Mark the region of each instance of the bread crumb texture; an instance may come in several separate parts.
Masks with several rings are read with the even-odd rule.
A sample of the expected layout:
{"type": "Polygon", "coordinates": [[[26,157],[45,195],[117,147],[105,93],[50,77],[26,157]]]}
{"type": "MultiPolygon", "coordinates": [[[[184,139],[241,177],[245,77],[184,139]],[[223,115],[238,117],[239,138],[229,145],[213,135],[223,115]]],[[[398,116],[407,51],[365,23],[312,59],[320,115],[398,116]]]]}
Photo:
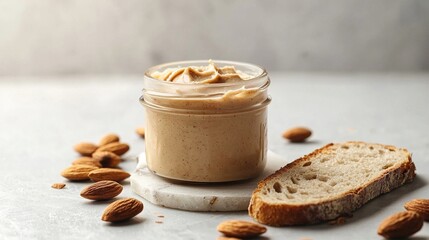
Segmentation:
{"type": "Polygon", "coordinates": [[[376,179],[393,168],[397,168],[406,161],[409,154],[406,150],[386,145],[372,144],[355,142],[346,144],[335,144],[330,147],[324,149],[322,154],[316,154],[302,158],[303,161],[299,161],[293,162],[294,166],[288,169],[286,173],[275,176],[261,188],[261,198],[268,203],[273,203],[280,202],[290,204],[303,204],[321,201],[333,198],[354,189],[358,189],[376,179]]]}

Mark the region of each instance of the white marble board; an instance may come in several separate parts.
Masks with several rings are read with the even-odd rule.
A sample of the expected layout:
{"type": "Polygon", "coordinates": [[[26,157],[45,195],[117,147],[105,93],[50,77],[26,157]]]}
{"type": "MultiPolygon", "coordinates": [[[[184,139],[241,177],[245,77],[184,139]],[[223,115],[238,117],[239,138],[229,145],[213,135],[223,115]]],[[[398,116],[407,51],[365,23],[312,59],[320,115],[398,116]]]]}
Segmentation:
{"type": "Polygon", "coordinates": [[[263,173],[258,177],[254,179],[243,181],[229,183],[205,184],[180,183],[167,180],[154,174],[147,169],[145,162],[145,153],[139,154],[139,163],[135,171],[131,177],[131,188],[137,194],[154,204],[170,208],[192,211],[238,211],[247,210],[252,192],[256,187],[258,182],[267,176],[273,173],[287,163],[284,159],[271,151],[268,151],[267,158],[267,164],[263,173]]]}

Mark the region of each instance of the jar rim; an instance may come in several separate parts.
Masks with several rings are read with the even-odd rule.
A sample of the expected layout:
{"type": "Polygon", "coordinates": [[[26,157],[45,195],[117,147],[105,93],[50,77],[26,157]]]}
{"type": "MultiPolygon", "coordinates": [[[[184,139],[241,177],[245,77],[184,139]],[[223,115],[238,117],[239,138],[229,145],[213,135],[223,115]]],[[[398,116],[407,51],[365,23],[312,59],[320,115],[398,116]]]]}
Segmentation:
{"type": "Polygon", "coordinates": [[[269,96],[262,102],[245,108],[239,109],[214,109],[206,110],[208,109],[203,110],[199,109],[187,109],[175,108],[157,105],[151,103],[145,100],[143,96],[139,100],[142,105],[147,108],[158,111],[177,114],[183,114],[190,115],[188,114],[199,115],[231,115],[242,114],[253,111],[262,109],[269,105],[271,101],[271,97],[269,96]]]}
{"type": "Polygon", "coordinates": [[[155,81],[159,84],[164,84],[167,86],[188,86],[203,85],[208,88],[213,87],[223,87],[243,85],[243,82],[218,83],[207,84],[193,83],[182,83],[163,81],[151,77],[152,73],[157,70],[169,67],[179,67],[182,65],[192,65],[196,66],[207,63],[208,61],[212,61],[216,64],[228,65],[245,67],[251,69],[258,70],[259,74],[252,77],[243,81],[247,84],[251,84],[258,81],[262,78],[267,77],[267,71],[261,66],[254,64],[243,62],[224,60],[190,60],[188,61],[178,61],[165,63],[157,65],[151,67],[145,71],[144,76],[146,80],[155,81]]]}

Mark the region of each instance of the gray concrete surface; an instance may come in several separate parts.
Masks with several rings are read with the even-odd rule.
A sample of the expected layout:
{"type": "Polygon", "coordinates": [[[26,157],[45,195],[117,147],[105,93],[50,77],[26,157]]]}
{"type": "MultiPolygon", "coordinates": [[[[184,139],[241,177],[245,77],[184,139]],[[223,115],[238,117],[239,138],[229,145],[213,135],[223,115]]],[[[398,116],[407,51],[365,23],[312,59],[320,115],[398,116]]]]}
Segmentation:
{"type": "MultiPolygon", "coordinates": [[[[70,183],[58,174],[77,156],[72,149],[73,144],[83,140],[96,141],[105,133],[116,132],[132,147],[122,168],[131,172],[136,165],[135,158],[144,148],[144,143],[133,131],[144,122],[144,115],[138,99],[142,85],[141,77],[135,76],[100,77],[75,77],[66,78],[0,78],[0,239],[216,239],[220,234],[216,232],[217,223],[227,219],[238,219],[251,220],[245,212],[223,213],[198,213],[162,208],[143,200],[145,208],[141,215],[128,222],[114,225],[100,221],[101,213],[107,204],[103,202],[90,202],[80,197],[78,192],[89,183],[70,183]],[[51,183],[64,182],[68,185],[64,190],[51,189],[51,183]],[[155,223],[160,213],[165,216],[162,224],[155,223]]],[[[277,228],[269,227],[264,239],[381,239],[376,233],[378,223],[385,217],[397,211],[401,211],[403,203],[414,198],[429,198],[428,184],[429,180],[429,74],[391,75],[320,75],[273,73],[270,91],[273,100],[269,110],[269,148],[291,161],[327,143],[351,140],[386,143],[408,148],[413,154],[418,176],[415,182],[376,199],[354,213],[345,225],[333,226],[325,224],[310,226],[277,228]],[[314,133],[309,142],[304,144],[289,144],[281,138],[282,130],[297,125],[309,126],[314,133]]],[[[426,223],[415,239],[429,239],[429,227],[426,223]]],[[[124,190],[120,197],[135,196],[126,181],[124,190]]]]}

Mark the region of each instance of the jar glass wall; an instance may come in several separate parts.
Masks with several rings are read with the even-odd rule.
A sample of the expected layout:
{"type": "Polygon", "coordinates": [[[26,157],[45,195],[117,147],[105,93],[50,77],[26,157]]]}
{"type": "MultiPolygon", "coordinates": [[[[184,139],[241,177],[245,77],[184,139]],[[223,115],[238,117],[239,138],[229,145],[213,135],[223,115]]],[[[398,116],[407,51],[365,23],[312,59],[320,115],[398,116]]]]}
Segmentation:
{"type": "Polygon", "coordinates": [[[140,100],[145,107],[146,119],[145,133],[146,157],[148,168],[157,175],[171,179],[194,182],[224,182],[248,179],[258,176],[263,170],[266,164],[267,142],[267,106],[270,101],[267,91],[270,82],[267,73],[264,69],[254,65],[244,63],[224,61],[213,61],[218,66],[230,66],[252,77],[239,82],[206,84],[168,82],[150,77],[154,71],[162,71],[169,68],[207,65],[207,61],[191,61],[189,62],[178,62],[161,65],[150,68],[145,74],[143,94],[140,100]]]}

